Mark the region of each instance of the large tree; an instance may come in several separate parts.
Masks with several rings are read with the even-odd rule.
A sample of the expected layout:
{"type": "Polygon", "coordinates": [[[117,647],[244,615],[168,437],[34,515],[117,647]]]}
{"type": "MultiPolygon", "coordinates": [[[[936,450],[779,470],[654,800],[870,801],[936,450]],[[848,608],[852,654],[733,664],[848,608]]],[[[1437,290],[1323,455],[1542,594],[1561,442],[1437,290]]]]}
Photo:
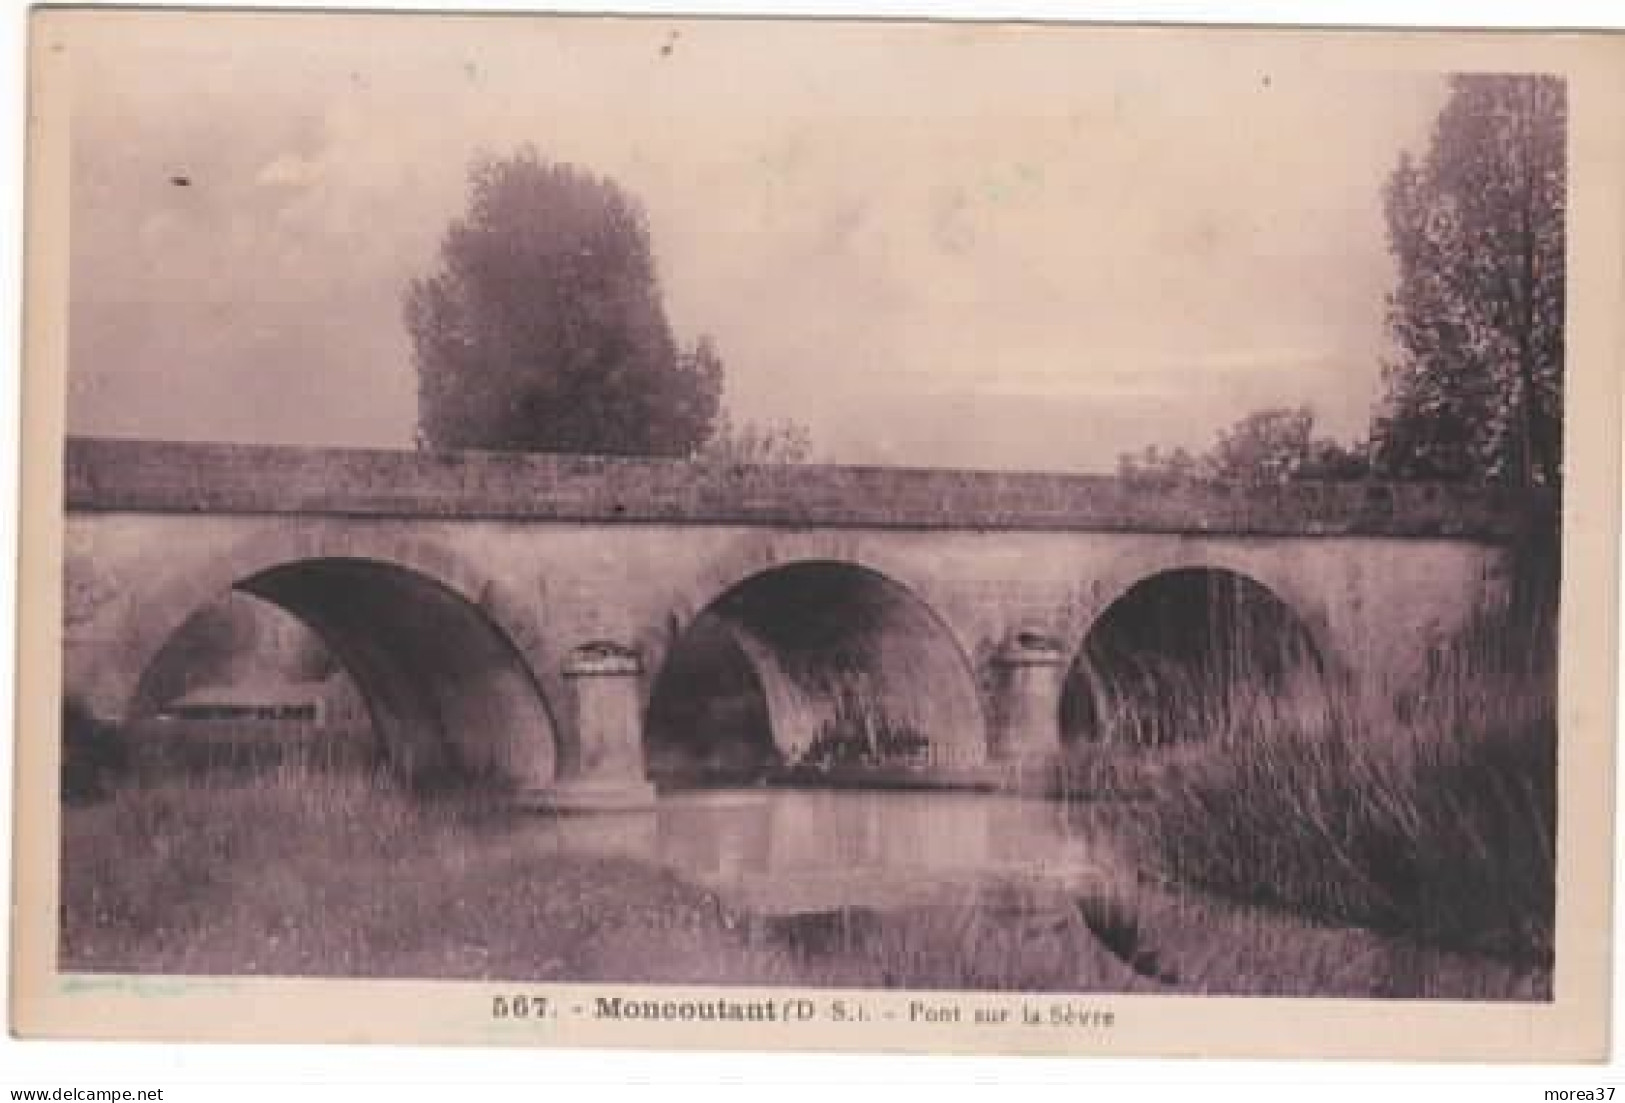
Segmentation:
{"type": "Polygon", "coordinates": [[[437,271],[410,284],[404,311],[414,347],[419,393],[419,441],[424,447],[690,456],[708,439],[719,407],[722,362],[707,340],[687,350],[678,347],[665,314],[645,214],[639,203],[614,183],[568,165],[549,163],[527,146],[508,159],[479,158],[470,170],[468,211],[445,234],[437,271]]]}
{"type": "Polygon", "coordinates": [[[1380,472],[1394,477],[1457,479],[1553,486],[1561,479],[1566,175],[1566,93],[1561,78],[1519,75],[1454,76],[1425,157],[1419,162],[1404,154],[1389,181],[1385,198],[1390,247],[1398,266],[1398,285],[1389,300],[1389,323],[1398,354],[1386,367],[1387,396],[1373,429],[1374,456],[1380,472]]]}

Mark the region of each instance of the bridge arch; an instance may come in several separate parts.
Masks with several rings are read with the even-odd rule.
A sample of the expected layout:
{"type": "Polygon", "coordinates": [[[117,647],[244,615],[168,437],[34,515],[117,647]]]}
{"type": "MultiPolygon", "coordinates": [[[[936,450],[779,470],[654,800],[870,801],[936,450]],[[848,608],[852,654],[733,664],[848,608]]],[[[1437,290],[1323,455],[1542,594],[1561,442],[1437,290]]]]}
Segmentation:
{"type": "Polygon", "coordinates": [[[826,528],[802,528],[782,531],[754,531],[732,541],[701,570],[685,581],[679,592],[669,598],[667,636],[692,623],[722,595],[763,572],[804,562],[821,561],[841,563],[884,577],[905,588],[933,613],[960,647],[969,636],[953,614],[949,598],[953,587],[941,587],[900,544],[854,529],[826,528]]]}
{"type": "Polygon", "coordinates": [[[387,754],[406,775],[423,782],[460,776],[507,787],[539,787],[551,781],[567,756],[545,694],[531,670],[538,634],[508,590],[432,539],[381,530],[372,534],[306,528],[265,530],[197,563],[184,561],[133,600],[115,637],[121,641],[120,719],[129,720],[152,708],[146,675],[164,647],[194,613],[233,590],[264,600],[301,621],[322,640],[359,689],[387,754]]]}
{"type": "Polygon", "coordinates": [[[719,742],[729,747],[723,769],[759,773],[789,762],[840,764],[903,758],[945,766],[974,765],[985,758],[988,726],[972,665],[949,625],[912,589],[887,573],[849,559],[807,558],[763,564],[726,585],[675,630],[649,693],[645,727],[651,772],[657,777],[715,769],[719,742]]]}
{"type": "Polygon", "coordinates": [[[1323,632],[1272,587],[1241,570],[1200,560],[1175,562],[1114,587],[1075,640],[1059,703],[1062,744],[1101,741],[1156,745],[1200,739],[1250,709],[1287,707],[1324,718],[1328,680],[1339,671],[1323,632]]]}
{"type": "Polygon", "coordinates": [[[1151,541],[1137,541],[1102,558],[1078,587],[1061,618],[1060,635],[1074,655],[1103,614],[1134,587],[1160,575],[1178,571],[1210,571],[1237,576],[1258,584],[1288,609],[1310,637],[1329,676],[1345,677],[1353,672],[1342,644],[1342,631],[1333,614],[1337,604],[1329,580],[1318,576],[1313,568],[1301,569],[1305,561],[1265,542],[1172,536],[1151,541]]]}

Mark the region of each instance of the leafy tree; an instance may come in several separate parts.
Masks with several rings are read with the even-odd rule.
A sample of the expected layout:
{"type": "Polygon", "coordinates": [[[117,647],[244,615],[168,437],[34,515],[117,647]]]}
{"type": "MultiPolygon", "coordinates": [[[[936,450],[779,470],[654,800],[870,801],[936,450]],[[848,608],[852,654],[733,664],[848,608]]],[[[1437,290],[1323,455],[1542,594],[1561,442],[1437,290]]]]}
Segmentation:
{"type": "Polygon", "coordinates": [[[1561,445],[1566,185],[1566,90],[1562,78],[1519,75],[1454,76],[1426,156],[1419,162],[1404,154],[1388,182],[1385,198],[1390,247],[1399,267],[1398,286],[1389,299],[1389,323],[1399,354],[1386,368],[1387,396],[1372,433],[1378,471],[1391,477],[1455,479],[1554,485],[1561,479],[1561,445]]]}
{"type": "Polygon", "coordinates": [[[259,599],[233,590],[195,612],[169,639],[146,671],[144,689],[151,704],[162,705],[199,688],[252,683],[317,681],[330,677],[341,669],[335,657],[312,630],[282,610],[259,599]]]}
{"type": "Polygon", "coordinates": [[[1295,477],[1309,456],[1314,415],[1307,407],[1266,409],[1247,415],[1228,430],[1221,433],[1209,459],[1209,472],[1218,479],[1265,482],[1287,481],[1295,477]]]}
{"type": "Polygon", "coordinates": [[[1118,476],[1130,479],[1163,479],[1174,480],[1202,478],[1205,474],[1202,462],[1183,447],[1179,447],[1170,452],[1165,452],[1153,444],[1138,453],[1125,453],[1118,456],[1118,476]]]}
{"type": "Polygon", "coordinates": [[[300,624],[298,630],[290,634],[281,644],[281,653],[275,657],[281,673],[289,680],[299,682],[323,681],[343,671],[336,657],[317,634],[300,624]]]}
{"type": "Polygon", "coordinates": [[[1119,474],[1127,478],[1160,480],[1205,479],[1243,482],[1346,481],[1368,477],[1370,466],[1362,446],[1346,447],[1331,439],[1314,436],[1314,412],[1308,407],[1263,409],[1248,415],[1220,433],[1214,446],[1206,455],[1194,456],[1181,447],[1168,454],[1153,446],[1140,453],[1119,457],[1119,474]]]}
{"type": "Polygon", "coordinates": [[[736,424],[724,413],[719,418],[712,436],[701,452],[701,459],[719,463],[793,464],[809,462],[812,456],[811,434],[804,425],[791,421],[757,423],[748,421],[736,424]]]}
{"type": "Polygon", "coordinates": [[[1328,438],[1318,438],[1311,442],[1309,453],[1295,477],[1301,481],[1344,482],[1370,478],[1372,474],[1369,444],[1360,441],[1349,447],[1328,438]]]}
{"type": "Polygon", "coordinates": [[[527,146],[508,159],[478,158],[470,170],[468,212],[449,226],[435,273],[412,282],[405,299],[405,318],[414,346],[419,395],[419,442],[425,447],[690,456],[709,438],[718,409],[723,368],[715,348],[704,338],[687,351],[677,347],[662,304],[645,213],[637,201],[612,182],[568,165],[549,163],[527,146]]]}

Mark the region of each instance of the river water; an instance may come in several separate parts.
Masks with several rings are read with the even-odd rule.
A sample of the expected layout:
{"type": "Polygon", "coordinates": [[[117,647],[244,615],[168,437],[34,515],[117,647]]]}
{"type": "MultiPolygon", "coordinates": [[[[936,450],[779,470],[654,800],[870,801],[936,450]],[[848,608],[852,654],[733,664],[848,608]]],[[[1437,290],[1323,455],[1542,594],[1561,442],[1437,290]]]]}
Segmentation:
{"type": "Polygon", "coordinates": [[[556,838],[566,850],[623,854],[657,864],[759,914],[790,914],[850,906],[889,907],[952,901],[1000,884],[1080,889],[1120,882],[1127,872],[1100,817],[1082,817],[1061,802],[1008,795],[950,790],[802,789],[758,786],[678,791],[661,795],[655,812],[556,820],[556,838]]]}

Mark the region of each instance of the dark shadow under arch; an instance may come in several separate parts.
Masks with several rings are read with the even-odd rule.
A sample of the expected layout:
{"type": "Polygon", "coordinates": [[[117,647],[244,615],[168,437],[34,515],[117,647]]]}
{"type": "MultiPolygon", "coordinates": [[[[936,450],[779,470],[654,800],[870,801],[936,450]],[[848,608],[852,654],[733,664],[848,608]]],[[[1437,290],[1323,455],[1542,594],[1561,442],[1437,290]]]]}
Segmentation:
{"type": "MultiPolygon", "coordinates": [[[[359,689],[384,754],[398,775],[423,788],[477,782],[503,787],[544,785],[553,776],[557,756],[555,729],[543,695],[517,649],[480,609],[445,585],[416,570],[373,559],[328,557],[294,561],[264,569],[234,582],[232,589],[269,603],[305,624],[322,642],[359,689]]],[[[157,704],[153,673],[163,655],[162,649],[142,674],[129,715],[150,715],[157,704]]]]}
{"type": "Polygon", "coordinates": [[[652,689],[644,732],[651,775],[661,784],[749,780],[787,765],[802,767],[975,765],[986,756],[986,724],[970,663],[944,623],[907,587],[873,570],[845,562],[812,560],[770,567],[736,584],[707,606],[674,643],[652,689]]]}
{"type": "Polygon", "coordinates": [[[1245,712],[1295,696],[1318,708],[1325,700],[1326,661],[1305,622],[1269,588],[1246,576],[1226,569],[1194,567],[1168,570],[1140,580],[1111,603],[1092,624],[1071,665],[1062,694],[1060,721],[1063,743],[1094,742],[1160,745],[1199,740],[1229,729],[1245,712]]]}

